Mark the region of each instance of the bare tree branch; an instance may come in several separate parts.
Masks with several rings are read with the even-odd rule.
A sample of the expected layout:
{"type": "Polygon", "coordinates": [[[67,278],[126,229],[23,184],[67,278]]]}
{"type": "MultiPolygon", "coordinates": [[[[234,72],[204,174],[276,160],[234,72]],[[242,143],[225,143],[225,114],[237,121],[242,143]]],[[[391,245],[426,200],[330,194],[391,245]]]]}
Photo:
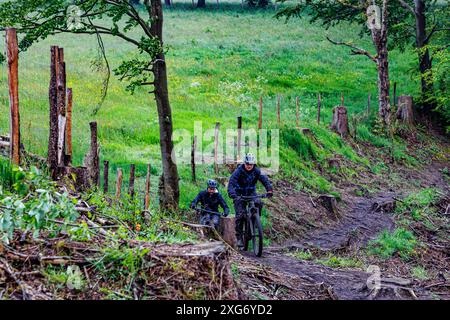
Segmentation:
{"type": "Polygon", "coordinates": [[[371,60],[376,63],[377,61],[376,57],[371,54],[366,50],[359,48],[355,46],[350,43],[346,42],[341,42],[335,41],[327,37],[327,40],[336,45],[340,45],[348,47],[352,49],[351,51],[353,55],[364,55],[368,57],[371,60]]]}

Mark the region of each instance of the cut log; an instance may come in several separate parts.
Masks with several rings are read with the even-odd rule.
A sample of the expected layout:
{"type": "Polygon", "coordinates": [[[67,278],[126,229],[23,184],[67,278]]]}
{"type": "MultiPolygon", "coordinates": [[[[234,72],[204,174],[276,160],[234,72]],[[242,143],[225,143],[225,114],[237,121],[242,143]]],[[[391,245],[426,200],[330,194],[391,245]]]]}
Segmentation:
{"type": "Polygon", "coordinates": [[[230,245],[231,247],[236,248],[236,243],[237,241],[235,233],[235,218],[233,217],[220,217],[219,231],[224,241],[230,245]]]}
{"type": "Polygon", "coordinates": [[[398,109],[396,115],[397,119],[409,126],[413,126],[414,122],[413,105],[413,100],[411,96],[399,96],[398,99],[398,109]]]}
{"type": "Polygon", "coordinates": [[[339,218],[339,212],[337,206],[337,202],[336,198],[332,195],[320,195],[318,199],[322,206],[326,208],[329,213],[331,214],[331,218],[334,219],[338,220],[339,218]]]}
{"type": "Polygon", "coordinates": [[[342,106],[336,106],[333,110],[333,115],[332,120],[331,129],[335,131],[339,134],[344,137],[348,135],[349,131],[348,120],[347,111],[346,107],[342,106]]]}

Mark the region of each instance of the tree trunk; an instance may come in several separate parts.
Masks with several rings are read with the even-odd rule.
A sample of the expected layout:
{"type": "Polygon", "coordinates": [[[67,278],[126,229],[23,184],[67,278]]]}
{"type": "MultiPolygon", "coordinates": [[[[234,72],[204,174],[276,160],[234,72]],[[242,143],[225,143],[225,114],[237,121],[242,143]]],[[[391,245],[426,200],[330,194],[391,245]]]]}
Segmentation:
{"type": "Polygon", "coordinates": [[[383,0],[382,19],[381,30],[373,29],[371,31],[373,42],[376,48],[377,54],[376,61],[378,73],[378,83],[379,105],[379,115],[382,120],[384,125],[389,125],[390,121],[391,108],[390,103],[390,92],[389,71],[387,39],[388,9],[387,10],[388,0],[383,0]]]}
{"type": "MultiPolygon", "coordinates": [[[[172,158],[173,147],[172,134],[173,127],[172,122],[172,116],[168,93],[167,72],[164,53],[159,53],[156,58],[157,59],[153,67],[154,78],[155,96],[158,112],[160,135],[160,142],[163,173],[161,177],[160,200],[160,208],[165,209],[174,210],[178,209],[179,193],[179,178],[176,165],[172,158]]],[[[153,19],[151,25],[152,34],[158,37],[163,44],[162,32],[163,22],[163,13],[161,0],[152,0],[151,3],[153,19]]]]}
{"type": "Polygon", "coordinates": [[[390,86],[388,70],[388,56],[387,47],[383,47],[378,54],[379,55],[377,64],[378,74],[378,80],[379,102],[379,114],[383,121],[384,125],[389,125],[390,121],[390,114],[391,110],[390,101],[390,86]]]}
{"type": "Polygon", "coordinates": [[[205,8],[206,6],[206,0],[198,0],[197,3],[197,8],[205,8]]]}
{"type": "Polygon", "coordinates": [[[171,0],[164,0],[165,7],[166,6],[171,6],[171,0]]]}
{"type": "Polygon", "coordinates": [[[424,0],[414,0],[415,8],[416,30],[416,45],[418,50],[419,64],[419,68],[421,76],[421,90],[422,102],[424,107],[423,111],[425,115],[428,115],[431,110],[433,110],[436,105],[434,98],[434,92],[432,66],[432,62],[430,58],[430,54],[428,48],[423,49],[427,45],[426,20],[425,11],[426,9],[424,0]]]}

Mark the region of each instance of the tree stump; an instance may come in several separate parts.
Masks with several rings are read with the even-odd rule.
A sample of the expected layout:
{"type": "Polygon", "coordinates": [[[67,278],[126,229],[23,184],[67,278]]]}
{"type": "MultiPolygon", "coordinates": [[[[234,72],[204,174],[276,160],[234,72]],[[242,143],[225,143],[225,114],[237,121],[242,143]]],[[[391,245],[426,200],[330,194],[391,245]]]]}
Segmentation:
{"type": "Polygon", "coordinates": [[[233,217],[220,217],[219,231],[224,241],[230,245],[231,247],[236,248],[236,243],[237,241],[235,233],[235,218],[233,217]]]}
{"type": "Polygon", "coordinates": [[[413,126],[414,122],[413,105],[413,100],[411,96],[399,96],[398,99],[398,109],[396,113],[396,118],[400,120],[402,122],[409,126],[413,126]]]}
{"type": "Polygon", "coordinates": [[[339,212],[337,206],[337,202],[336,198],[332,195],[320,195],[319,198],[319,200],[322,206],[326,208],[329,213],[333,215],[331,217],[336,220],[340,219],[339,218],[339,212]]]}
{"type": "Polygon", "coordinates": [[[332,120],[331,129],[335,131],[342,136],[347,136],[349,132],[348,120],[347,111],[346,107],[342,106],[336,106],[333,110],[333,115],[332,120]]]}
{"type": "Polygon", "coordinates": [[[374,212],[378,212],[389,213],[394,212],[394,211],[396,207],[396,200],[394,199],[388,199],[379,201],[373,203],[371,210],[374,212]]]}
{"type": "Polygon", "coordinates": [[[88,168],[84,167],[71,167],[61,166],[57,168],[57,174],[58,180],[64,184],[68,184],[74,190],[78,192],[82,192],[88,190],[91,186],[88,168]]]}

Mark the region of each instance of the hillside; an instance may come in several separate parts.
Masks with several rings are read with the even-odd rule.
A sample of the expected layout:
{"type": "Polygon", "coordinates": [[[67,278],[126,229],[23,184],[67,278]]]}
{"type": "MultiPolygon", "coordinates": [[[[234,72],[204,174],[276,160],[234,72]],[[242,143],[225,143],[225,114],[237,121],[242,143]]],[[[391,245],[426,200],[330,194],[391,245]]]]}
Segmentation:
{"type": "MultiPolygon", "coordinates": [[[[101,63],[95,36],[65,34],[50,37],[34,45],[20,55],[20,89],[21,131],[25,162],[20,168],[9,164],[6,147],[0,147],[0,299],[373,299],[449,299],[449,140],[433,127],[417,123],[412,127],[396,122],[388,133],[382,131],[377,117],[377,77],[375,65],[365,57],[351,56],[346,48],[333,45],[325,38],[345,39],[351,26],[343,24],[327,30],[302,18],[286,22],[274,18],[275,8],[250,10],[233,1],[223,1],[218,9],[211,5],[201,10],[192,8],[190,2],[164,8],[169,90],[175,132],[194,133],[194,122],[200,121],[205,132],[219,122],[221,135],[237,127],[237,117],[242,116],[243,129],[257,129],[260,97],[263,104],[263,129],[275,130],[279,137],[279,171],[261,166],[273,182],[275,197],[267,200],[262,217],[264,232],[264,252],[261,258],[232,249],[217,233],[198,225],[198,218],[188,207],[195,195],[206,187],[206,179],[215,178],[231,209],[232,201],[226,195],[228,180],[235,165],[220,165],[216,173],[213,164],[198,164],[194,182],[190,164],[179,164],[180,186],[180,209],[175,212],[160,211],[158,204],[158,180],[162,173],[156,103],[146,89],[139,89],[132,95],[126,91],[126,84],[112,74],[106,98],[97,113],[93,113],[101,99],[104,70],[91,67],[101,63]],[[48,91],[51,44],[64,47],[68,86],[74,91],[73,127],[73,165],[81,166],[90,144],[89,122],[97,121],[101,163],[107,159],[110,164],[109,192],[104,194],[102,185],[80,192],[74,189],[70,179],[51,182],[45,167],[27,153],[47,157],[49,123],[48,91]],[[341,95],[348,112],[350,135],[341,136],[330,129],[333,108],[341,104],[341,95]],[[148,162],[151,166],[150,210],[143,210],[148,162]],[[128,196],[130,164],[136,164],[136,196],[128,196]],[[116,173],[119,168],[124,172],[121,196],[116,198],[116,173]],[[380,269],[380,288],[371,288],[369,279],[376,273],[380,269]],[[317,122],[318,93],[321,97],[321,114],[317,122]],[[296,122],[296,97],[299,101],[299,126],[296,122]],[[277,97],[280,101],[280,123],[277,118],[277,97]],[[330,208],[327,201],[330,197],[337,207],[330,208]],[[371,97],[371,109],[367,110],[368,93],[371,97]]],[[[397,88],[396,95],[418,96],[420,82],[412,73],[417,59],[413,52],[392,50],[390,54],[390,75],[397,88]]],[[[103,40],[111,69],[117,67],[121,60],[137,53],[116,38],[105,36],[103,40]]],[[[9,104],[7,65],[3,63],[0,75],[0,99],[5,107],[9,104]]],[[[0,135],[5,142],[10,122],[8,111],[0,113],[0,135]]],[[[357,45],[370,47],[370,39],[364,36],[357,45]]],[[[204,147],[212,143],[205,135],[202,139],[204,147]]]]}

